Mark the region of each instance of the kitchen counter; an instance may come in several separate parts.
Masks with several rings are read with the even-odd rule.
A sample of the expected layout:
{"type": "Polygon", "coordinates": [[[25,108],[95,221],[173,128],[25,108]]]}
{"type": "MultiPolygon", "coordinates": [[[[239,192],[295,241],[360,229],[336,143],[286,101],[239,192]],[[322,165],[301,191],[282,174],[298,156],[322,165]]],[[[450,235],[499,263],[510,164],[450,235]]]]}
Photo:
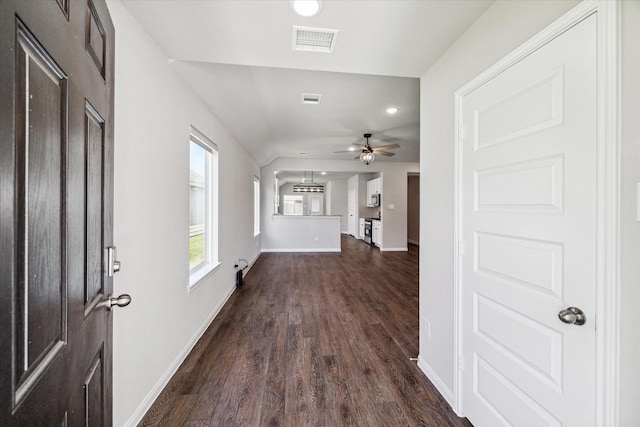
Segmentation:
{"type": "Polygon", "coordinates": [[[269,235],[263,235],[263,252],[341,252],[341,223],[342,217],[338,215],[289,215],[276,214],[272,215],[269,235]]]}
{"type": "Polygon", "coordinates": [[[341,218],[341,216],[339,215],[292,215],[276,214],[271,215],[275,218],[275,217],[294,218],[341,218]]]}

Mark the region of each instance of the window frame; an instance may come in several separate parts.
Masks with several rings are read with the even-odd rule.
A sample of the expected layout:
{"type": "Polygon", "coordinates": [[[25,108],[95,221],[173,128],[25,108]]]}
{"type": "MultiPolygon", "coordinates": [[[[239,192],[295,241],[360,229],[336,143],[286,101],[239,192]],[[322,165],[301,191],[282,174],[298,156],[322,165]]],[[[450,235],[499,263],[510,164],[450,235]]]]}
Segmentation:
{"type": "MultiPolygon", "coordinates": [[[[218,204],[219,190],[218,186],[219,180],[219,157],[218,146],[191,125],[188,146],[190,152],[192,143],[197,145],[205,151],[205,173],[204,180],[205,210],[204,219],[205,251],[204,260],[198,264],[189,268],[189,278],[188,289],[191,290],[220,265],[218,250],[219,230],[219,213],[218,204]]],[[[191,192],[189,195],[189,218],[191,218],[191,192]]],[[[189,176],[191,171],[191,155],[189,155],[189,176]]],[[[187,248],[190,250],[190,243],[187,248]]]]}
{"type": "Polygon", "coordinates": [[[304,195],[300,194],[285,194],[283,197],[283,215],[294,216],[304,216],[304,207],[305,199],[304,195]],[[292,207],[291,202],[294,202],[293,210],[289,209],[292,207]],[[296,208],[299,207],[299,213],[296,213],[296,208]]]}
{"type": "Polygon", "coordinates": [[[254,238],[261,234],[260,219],[260,179],[254,175],[253,183],[254,187],[254,238]]]}

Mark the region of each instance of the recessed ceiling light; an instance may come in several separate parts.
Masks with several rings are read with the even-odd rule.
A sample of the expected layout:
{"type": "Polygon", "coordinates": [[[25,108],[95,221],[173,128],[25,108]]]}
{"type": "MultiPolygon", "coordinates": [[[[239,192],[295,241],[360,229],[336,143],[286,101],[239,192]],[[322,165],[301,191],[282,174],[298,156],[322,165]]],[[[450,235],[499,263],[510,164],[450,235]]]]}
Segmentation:
{"type": "Polygon", "coordinates": [[[355,147],[351,146],[350,148],[349,146],[349,151],[354,151],[357,149],[355,147]]]}
{"type": "Polygon", "coordinates": [[[299,15],[305,17],[310,17],[316,15],[319,11],[322,3],[318,0],[291,0],[290,4],[293,10],[299,15]]]}
{"type": "Polygon", "coordinates": [[[321,172],[321,175],[326,175],[327,173],[328,172],[323,172],[325,171],[321,172]]]}
{"type": "Polygon", "coordinates": [[[386,109],[386,112],[389,114],[394,114],[398,112],[400,110],[396,107],[390,107],[386,109]]]}
{"type": "Polygon", "coordinates": [[[299,155],[308,155],[308,153],[306,152],[298,152],[299,155]]]}

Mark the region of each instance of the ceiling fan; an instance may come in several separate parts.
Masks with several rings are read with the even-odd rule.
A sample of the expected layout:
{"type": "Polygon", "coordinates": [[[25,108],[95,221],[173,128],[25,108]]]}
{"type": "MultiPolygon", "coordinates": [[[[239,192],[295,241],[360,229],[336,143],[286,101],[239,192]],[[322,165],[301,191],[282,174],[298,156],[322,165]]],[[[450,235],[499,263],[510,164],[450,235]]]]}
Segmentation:
{"type": "MultiPolygon", "coordinates": [[[[365,164],[371,164],[375,159],[375,155],[381,155],[390,157],[396,154],[391,152],[384,151],[388,149],[398,148],[401,146],[398,144],[393,144],[382,146],[376,147],[372,147],[369,143],[369,138],[373,135],[370,133],[366,133],[363,135],[366,139],[366,143],[364,145],[360,144],[353,144],[352,147],[358,147],[361,151],[361,154],[354,158],[359,159],[365,164]]],[[[333,153],[346,153],[353,152],[357,150],[357,148],[351,150],[339,151],[333,153]]]]}

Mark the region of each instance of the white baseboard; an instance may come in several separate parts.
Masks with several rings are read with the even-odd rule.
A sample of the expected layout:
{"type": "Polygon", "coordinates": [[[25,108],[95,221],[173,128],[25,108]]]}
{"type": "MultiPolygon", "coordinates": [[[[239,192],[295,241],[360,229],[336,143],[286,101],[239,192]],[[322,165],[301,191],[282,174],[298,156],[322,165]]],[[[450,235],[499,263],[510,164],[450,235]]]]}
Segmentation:
{"type": "Polygon", "coordinates": [[[286,249],[262,249],[262,252],[341,252],[341,248],[293,248],[289,249],[285,248],[286,249]]]}
{"type": "Polygon", "coordinates": [[[454,396],[453,392],[436,373],[424,359],[419,354],[418,359],[418,366],[432,383],[440,393],[445,399],[451,408],[455,411],[455,405],[454,396]]]}
{"type": "Polygon", "coordinates": [[[408,251],[408,247],[400,248],[395,248],[383,247],[379,249],[381,250],[379,251],[408,251]]]}
{"type": "Polygon", "coordinates": [[[212,312],[202,325],[191,338],[181,352],[177,356],[159,380],[146,396],[138,407],[125,423],[124,427],[135,427],[143,418],[163,390],[199,340],[231,296],[234,292],[236,288],[233,286],[226,297],[212,312]]]}
{"type": "Polygon", "coordinates": [[[419,241],[411,240],[413,239],[408,239],[408,243],[415,244],[413,245],[418,245],[419,247],[419,241]]]}

